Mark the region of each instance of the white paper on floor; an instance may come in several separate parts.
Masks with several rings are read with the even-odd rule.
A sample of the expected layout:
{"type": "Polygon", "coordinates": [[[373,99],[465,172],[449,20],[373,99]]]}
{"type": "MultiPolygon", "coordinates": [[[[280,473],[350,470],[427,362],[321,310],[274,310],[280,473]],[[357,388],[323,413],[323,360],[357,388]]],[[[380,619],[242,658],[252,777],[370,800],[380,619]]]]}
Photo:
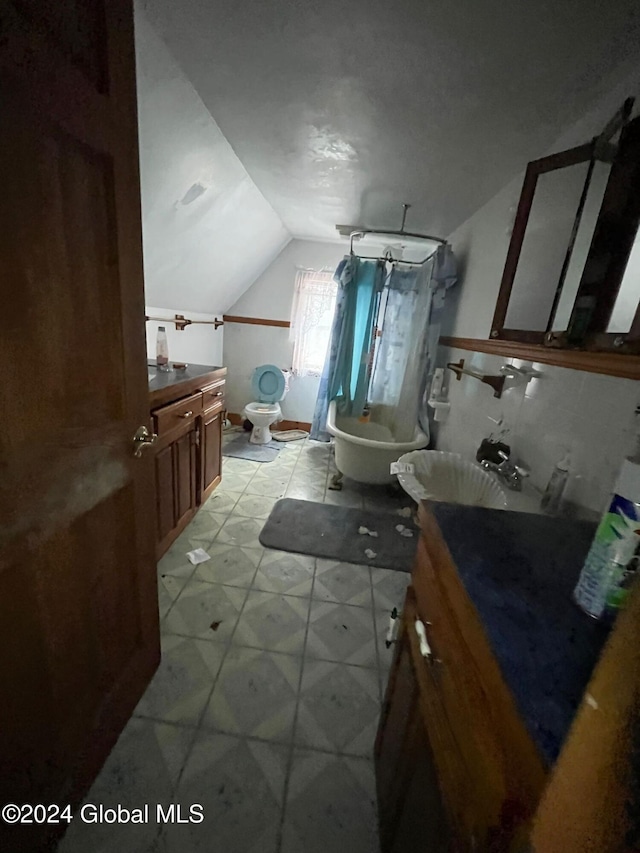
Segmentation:
{"type": "Polygon", "coordinates": [[[186,553],[186,555],[192,564],[195,565],[207,561],[211,559],[210,555],[202,548],[199,548],[186,553]]]}
{"type": "Polygon", "coordinates": [[[415,472],[415,467],[413,463],[403,462],[398,461],[390,464],[390,474],[400,474],[405,473],[413,475],[415,472]]]}
{"type": "Polygon", "coordinates": [[[413,531],[407,528],[403,524],[398,524],[395,528],[403,537],[408,538],[413,537],[413,531]]]}
{"type": "Polygon", "coordinates": [[[357,532],[361,535],[368,535],[372,537],[378,537],[378,533],[377,531],[373,531],[364,526],[360,526],[357,532]]]}
{"type": "Polygon", "coordinates": [[[364,552],[368,559],[373,559],[378,555],[372,549],[367,548],[364,552]]]}

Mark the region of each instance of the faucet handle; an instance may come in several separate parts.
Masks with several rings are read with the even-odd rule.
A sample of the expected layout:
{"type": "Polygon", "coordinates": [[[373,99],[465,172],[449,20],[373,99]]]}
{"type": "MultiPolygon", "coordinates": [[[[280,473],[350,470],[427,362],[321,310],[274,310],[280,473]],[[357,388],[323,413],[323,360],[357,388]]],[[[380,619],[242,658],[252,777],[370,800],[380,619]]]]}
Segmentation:
{"type": "Polygon", "coordinates": [[[529,477],[531,473],[530,469],[524,466],[519,465],[515,465],[514,468],[516,472],[521,478],[525,478],[529,477]]]}

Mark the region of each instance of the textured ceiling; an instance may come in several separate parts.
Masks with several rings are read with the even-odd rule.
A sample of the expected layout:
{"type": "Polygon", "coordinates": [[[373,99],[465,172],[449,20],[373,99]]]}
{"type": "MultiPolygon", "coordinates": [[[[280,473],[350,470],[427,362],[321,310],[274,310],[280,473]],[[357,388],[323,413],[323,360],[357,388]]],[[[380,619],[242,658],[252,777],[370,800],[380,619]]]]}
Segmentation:
{"type": "Polygon", "coordinates": [[[398,228],[402,201],[414,203],[407,225],[446,236],[531,160],[545,150],[566,126],[577,119],[603,90],[616,82],[616,69],[629,62],[639,42],[640,3],[635,0],[369,0],[304,2],[267,0],[146,0],[144,7],[257,186],[295,237],[332,238],[335,223],[356,222],[398,228]]]}

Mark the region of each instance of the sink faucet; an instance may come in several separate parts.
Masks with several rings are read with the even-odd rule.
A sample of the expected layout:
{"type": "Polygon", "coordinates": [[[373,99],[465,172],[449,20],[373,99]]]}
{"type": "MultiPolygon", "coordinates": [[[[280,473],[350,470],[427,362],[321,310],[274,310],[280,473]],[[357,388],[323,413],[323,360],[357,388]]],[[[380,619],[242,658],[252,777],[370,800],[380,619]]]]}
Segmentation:
{"type": "Polygon", "coordinates": [[[529,476],[529,471],[522,467],[514,464],[510,462],[509,457],[504,451],[498,450],[498,456],[503,460],[499,463],[495,463],[487,459],[482,459],[480,463],[484,469],[495,472],[504,483],[508,489],[515,491],[521,491],[524,479],[529,476]]]}

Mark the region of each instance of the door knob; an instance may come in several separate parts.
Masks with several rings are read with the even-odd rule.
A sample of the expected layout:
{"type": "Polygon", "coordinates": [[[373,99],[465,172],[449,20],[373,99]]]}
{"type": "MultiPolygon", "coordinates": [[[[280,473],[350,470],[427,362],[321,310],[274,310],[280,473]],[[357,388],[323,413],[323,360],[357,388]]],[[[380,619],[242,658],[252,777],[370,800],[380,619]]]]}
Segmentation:
{"type": "Polygon", "coordinates": [[[143,448],[153,445],[157,440],[158,436],[154,433],[150,433],[146,426],[142,425],[137,430],[133,438],[134,451],[134,455],[137,459],[141,457],[143,448]]]}

